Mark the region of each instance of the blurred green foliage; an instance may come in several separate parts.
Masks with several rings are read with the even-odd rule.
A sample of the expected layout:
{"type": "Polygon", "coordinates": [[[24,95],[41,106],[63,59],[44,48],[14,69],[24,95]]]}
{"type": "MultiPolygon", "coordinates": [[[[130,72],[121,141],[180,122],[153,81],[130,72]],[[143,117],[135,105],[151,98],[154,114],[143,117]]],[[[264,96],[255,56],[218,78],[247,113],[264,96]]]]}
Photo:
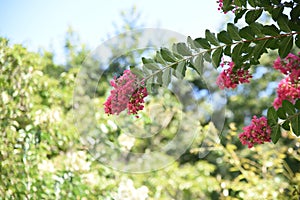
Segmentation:
{"type": "MultiPolygon", "coordinates": [[[[227,114],[229,118],[225,123],[221,137],[212,123],[205,123],[196,131],[197,135],[193,145],[180,159],[164,169],[143,174],[135,174],[123,173],[113,170],[96,161],[81,143],[79,134],[74,124],[72,108],[74,85],[83,60],[90,51],[72,39],[74,33],[69,31],[66,38],[67,60],[66,65],[58,65],[53,62],[53,54],[45,51],[42,55],[30,52],[20,45],[10,45],[7,39],[0,37],[0,193],[0,199],[121,199],[127,197],[131,199],[142,199],[146,195],[150,199],[181,199],[185,200],[196,199],[300,199],[300,139],[293,136],[288,132],[284,132],[283,138],[276,146],[272,144],[266,144],[250,149],[241,146],[237,136],[250,112],[255,113],[267,108],[272,100],[274,92],[263,94],[258,99],[257,92],[267,91],[269,82],[277,80],[277,74],[271,73],[268,68],[262,66],[256,70],[267,69],[268,73],[264,73],[260,78],[230,94],[227,106],[227,114]],[[203,135],[206,135],[206,146],[202,145],[203,135]],[[204,157],[199,156],[204,152],[210,152],[204,157]]],[[[122,144],[120,130],[114,124],[102,119],[99,123],[98,129],[110,136],[112,141],[118,145],[122,144]]],[[[109,83],[102,83],[96,96],[92,100],[101,109],[101,102],[105,101],[106,95],[109,89],[109,83]]],[[[148,146],[155,147],[155,142],[146,140],[135,142],[132,151],[146,150],[148,146]]],[[[172,122],[156,139],[162,143],[172,136],[172,122]]],[[[203,85],[200,80],[192,74],[189,79],[199,90],[203,85]]],[[[147,106],[158,104],[164,99],[152,97],[147,106]]],[[[168,103],[173,105],[175,110],[179,104],[169,95],[168,103]]],[[[269,66],[272,59],[264,58],[265,66],[269,66]]],[[[130,58],[126,63],[133,63],[135,58],[130,58]]],[[[177,123],[177,117],[172,117],[173,124],[177,123]]],[[[112,77],[107,75],[108,79],[112,77]]]]}

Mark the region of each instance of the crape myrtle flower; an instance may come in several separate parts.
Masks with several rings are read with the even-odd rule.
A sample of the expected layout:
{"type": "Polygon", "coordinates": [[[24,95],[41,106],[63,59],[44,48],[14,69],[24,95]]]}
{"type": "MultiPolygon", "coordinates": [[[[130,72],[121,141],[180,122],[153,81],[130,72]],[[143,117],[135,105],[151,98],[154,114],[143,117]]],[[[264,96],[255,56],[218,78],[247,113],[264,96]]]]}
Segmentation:
{"type": "Polygon", "coordinates": [[[143,86],[143,82],[139,82],[139,78],[129,70],[125,70],[122,76],[118,77],[119,78],[115,77],[110,83],[114,89],[110,92],[110,96],[109,96],[104,104],[104,109],[106,114],[111,115],[109,114],[114,114],[118,115],[127,108],[127,113],[130,114],[137,115],[138,111],[143,110],[144,106],[144,99],[148,94],[147,89],[143,86]]]}

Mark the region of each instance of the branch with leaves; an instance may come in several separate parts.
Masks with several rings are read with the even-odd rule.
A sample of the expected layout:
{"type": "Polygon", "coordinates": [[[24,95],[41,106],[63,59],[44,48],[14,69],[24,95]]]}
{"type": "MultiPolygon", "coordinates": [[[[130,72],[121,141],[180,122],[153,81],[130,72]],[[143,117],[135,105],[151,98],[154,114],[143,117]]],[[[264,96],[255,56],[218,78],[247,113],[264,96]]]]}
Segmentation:
{"type": "MultiPolygon", "coordinates": [[[[277,92],[279,96],[268,110],[267,121],[264,126],[255,125],[257,131],[257,137],[253,136],[253,131],[243,131],[243,140],[240,138],[243,144],[250,142],[252,148],[252,144],[261,143],[272,141],[276,143],[281,135],[281,129],[292,131],[296,136],[300,136],[300,119],[299,110],[300,86],[300,55],[295,55],[291,54],[293,47],[300,48],[300,1],[262,0],[222,0],[218,1],[220,8],[225,14],[231,11],[235,16],[232,22],[227,22],[226,29],[214,34],[209,30],[205,30],[205,37],[201,37],[194,39],[188,37],[186,43],[177,43],[173,44],[172,49],[162,48],[156,52],[155,58],[142,58],[143,65],[141,69],[133,67],[131,69],[134,73],[144,77],[139,83],[146,83],[146,88],[149,89],[153,83],[167,87],[170,83],[173,76],[180,79],[184,79],[186,70],[190,68],[194,70],[201,76],[205,62],[211,63],[216,68],[221,67],[223,70],[218,78],[217,83],[221,89],[228,88],[234,88],[239,84],[248,83],[252,77],[249,70],[252,67],[260,64],[260,59],[262,55],[270,50],[278,50],[279,58],[278,62],[281,63],[281,68],[290,68],[284,72],[275,65],[274,68],[280,70],[287,77],[279,84],[277,92]],[[272,24],[266,24],[259,21],[262,15],[266,15],[272,18],[272,24]],[[262,136],[262,132],[266,132],[268,129],[270,133],[265,135],[266,139],[257,139],[262,136]],[[228,62],[221,61],[225,57],[230,57],[232,61],[228,62]],[[285,88],[292,90],[281,94],[285,88]]],[[[256,122],[257,118],[253,118],[252,123],[256,122]]],[[[264,124],[263,120],[260,124],[264,124]]]]}

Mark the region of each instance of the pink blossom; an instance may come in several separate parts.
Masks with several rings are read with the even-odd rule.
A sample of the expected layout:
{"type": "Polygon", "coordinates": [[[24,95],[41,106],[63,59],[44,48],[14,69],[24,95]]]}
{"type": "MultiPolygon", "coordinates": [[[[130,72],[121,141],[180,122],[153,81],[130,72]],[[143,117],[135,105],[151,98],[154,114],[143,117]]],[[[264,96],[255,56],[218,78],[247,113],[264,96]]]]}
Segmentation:
{"type": "Polygon", "coordinates": [[[279,56],[275,61],[273,67],[277,70],[281,71],[283,74],[288,75],[292,73],[292,71],[300,69],[300,57],[293,54],[289,53],[288,56],[283,59],[282,60],[279,56]]]}
{"type": "Polygon", "coordinates": [[[233,71],[234,63],[232,62],[224,62],[220,64],[222,65],[220,66],[224,69],[223,70],[217,78],[216,84],[222,89],[227,88],[232,88],[232,89],[236,88],[238,84],[245,83],[249,83],[252,76],[249,71],[249,70],[241,68],[236,71],[233,71]]]}
{"type": "Polygon", "coordinates": [[[279,56],[275,61],[273,67],[283,73],[283,74],[287,76],[282,80],[279,82],[277,90],[277,98],[273,101],[273,105],[277,110],[280,106],[281,108],[282,102],[283,100],[287,100],[293,103],[295,103],[296,99],[300,99],[300,57],[290,53],[286,58],[282,59],[279,56]]]}
{"type": "Polygon", "coordinates": [[[129,70],[125,70],[122,76],[118,78],[114,77],[114,78],[110,83],[113,88],[114,88],[110,93],[110,95],[104,104],[104,107],[105,113],[110,114],[117,114],[117,115],[123,111],[127,108],[128,110],[128,114],[132,114],[136,115],[138,111],[142,110],[144,107],[144,98],[148,95],[147,91],[148,90],[140,85],[139,85],[137,76],[134,74],[129,70]]]}
{"type": "Polygon", "coordinates": [[[244,132],[242,132],[239,136],[239,138],[242,144],[244,145],[248,145],[248,148],[252,148],[254,145],[255,144],[262,144],[265,142],[270,142],[271,140],[271,129],[269,125],[268,126],[266,117],[257,118],[256,116],[253,116],[252,120],[250,125],[243,128],[244,132]]]}
{"type": "Polygon", "coordinates": [[[277,97],[274,101],[273,104],[274,108],[279,109],[277,108],[281,107],[282,103],[283,100],[287,100],[293,103],[295,103],[296,99],[299,99],[300,97],[300,84],[293,83],[290,76],[287,76],[287,77],[281,80],[278,85],[277,92],[277,97]]]}

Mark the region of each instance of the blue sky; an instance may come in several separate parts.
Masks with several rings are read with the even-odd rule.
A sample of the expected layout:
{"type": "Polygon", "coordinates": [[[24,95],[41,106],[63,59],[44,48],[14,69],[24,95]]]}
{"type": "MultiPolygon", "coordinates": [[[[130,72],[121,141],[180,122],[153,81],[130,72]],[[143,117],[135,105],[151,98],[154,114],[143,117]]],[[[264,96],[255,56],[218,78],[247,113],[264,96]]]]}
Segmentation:
{"type": "Polygon", "coordinates": [[[158,0],[111,0],[107,1],[99,0],[47,0],[0,0],[0,35],[9,38],[12,43],[22,43],[32,51],[36,51],[40,48],[52,49],[56,52],[62,51],[65,33],[69,25],[79,34],[82,41],[93,49],[106,39],[116,35],[113,22],[120,25],[121,21],[120,12],[128,10],[134,5],[141,14],[141,22],[148,28],[154,28],[158,27],[175,31],[187,36],[197,37],[203,35],[205,29],[216,30],[218,29],[225,15],[218,12],[217,7],[218,6],[215,0],[188,0],[184,1],[158,0]]]}

